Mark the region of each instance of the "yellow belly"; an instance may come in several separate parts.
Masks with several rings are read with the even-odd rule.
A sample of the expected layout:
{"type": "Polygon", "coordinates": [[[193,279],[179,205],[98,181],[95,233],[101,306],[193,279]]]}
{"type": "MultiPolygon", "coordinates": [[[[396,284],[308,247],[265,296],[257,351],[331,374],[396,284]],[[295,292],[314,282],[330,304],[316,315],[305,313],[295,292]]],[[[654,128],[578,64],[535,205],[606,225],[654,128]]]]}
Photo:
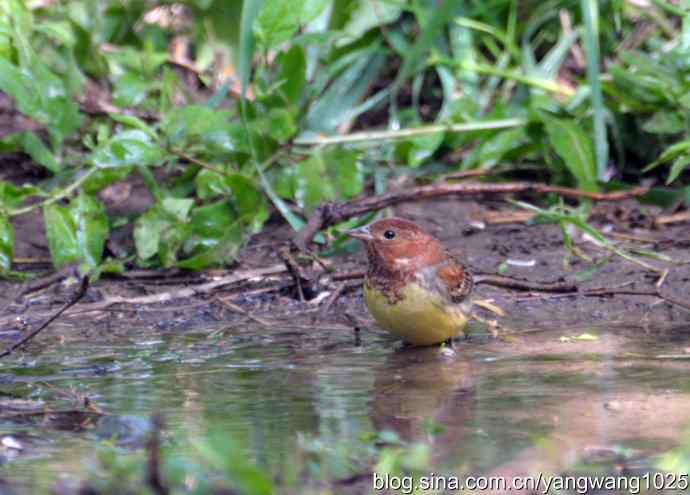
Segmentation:
{"type": "Polygon", "coordinates": [[[417,345],[430,345],[437,344],[461,334],[467,322],[467,317],[461,306],[445,302],[440,295],[428,290],[415,283],[410,283],[401,291],[402,299],[391,304],[381,292],[364,285],[364,299],[370,313],[381,327],[408,342],[417,345]]]}

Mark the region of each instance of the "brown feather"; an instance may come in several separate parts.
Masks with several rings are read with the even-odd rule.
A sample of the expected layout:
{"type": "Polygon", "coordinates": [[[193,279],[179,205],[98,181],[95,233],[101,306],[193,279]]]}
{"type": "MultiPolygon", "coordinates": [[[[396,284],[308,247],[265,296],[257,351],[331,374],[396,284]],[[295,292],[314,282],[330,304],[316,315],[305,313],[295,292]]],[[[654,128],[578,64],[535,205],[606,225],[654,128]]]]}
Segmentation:
{"type": "Polygon", "coordinates": [[[398,218],[390,218],[377,221],[370,225],[371,239],[366,244],[369,261],[369,269],[365,283],[370,287],[380,290],[392,304],[401,299],[401,289],[412,280],[420,280],[426,286],[441,293],[451,303],[461,303],[470,293],[473,286],[471,275],[461,262],[449,255],[437,239],[413,222],[398,218]],[[395,238],[387,240],[383,234],[390,230],[395,231],[395,238]]]}

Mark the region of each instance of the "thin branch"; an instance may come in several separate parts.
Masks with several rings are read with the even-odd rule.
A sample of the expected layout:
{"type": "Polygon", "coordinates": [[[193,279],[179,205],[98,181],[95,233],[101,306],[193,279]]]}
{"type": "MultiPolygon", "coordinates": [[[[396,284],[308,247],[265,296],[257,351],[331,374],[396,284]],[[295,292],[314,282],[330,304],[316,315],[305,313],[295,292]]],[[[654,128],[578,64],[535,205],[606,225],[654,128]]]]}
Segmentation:
{"type": "Polygon", "coordinates": [[[561,281],[557,282],[546,282],[542,283],[516,279],[509,277],[487,274],[479,274],[473,276],[475,284],[485,284],[514,290],[533,291],[557,293],[573,293],[578,291],[578,287],[574,283],[561,281]]]}
{"type": "Polygon", "coordinates": [[[44,329],[59,317],[68,309],[79,301],[85,294],[89,286],[89,276],[85,274],[82,278],[79,288],[73,297],[55,313],[47,319],[44,323],[21,339],[17,342],[9,346],[0,354],[0,358],[8,356],[15,350],[35,337],[44,329]]]}
{"type": "Polygon", "coordinates": [[[298,233],[295,240],[296,245],[303,250],[310,244],[317,232],[324,228],[340,223],[348,219],[404,202],[455,195],[460,196],[466,196],[490,193],[495,194],[524,193],[530,192],[539,194],[554,193],[571,198],[585,198],[597,201],[617,201],[639,196],[647,192],[648,188],[638,187],[627,190],[604,193],[589,192],[576,189],[539,183],[519,182],[510,183],[479,183],[437,184],[417,187],[401,191],[392,192],[381,195],[362,198],[340,203],[325,203],[318,207],[307,223],[298,233]]]}
{"type": "Polygon", "coordinates": [[[51,204],[61,200],[71,195],[76,190],[93,174],[98,170],[97,166],[89,169],[73,183],[68,186],[58,194],[41,202],[26,206],[26,207],[16,209],[8,211],[8,216],[12,217],[28,213],[34,210],[51,204]]]}

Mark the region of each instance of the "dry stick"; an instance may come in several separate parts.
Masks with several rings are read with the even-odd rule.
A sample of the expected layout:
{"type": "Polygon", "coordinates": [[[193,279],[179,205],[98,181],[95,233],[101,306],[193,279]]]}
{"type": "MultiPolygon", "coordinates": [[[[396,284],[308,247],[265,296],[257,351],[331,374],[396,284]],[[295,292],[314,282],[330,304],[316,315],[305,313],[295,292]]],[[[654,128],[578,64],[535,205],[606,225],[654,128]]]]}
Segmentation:
{"type": "Polygon", "coordinates": [[[658,298],[668,303],[690,311],[690,302],[683,301],[672,296],[662,294],[659,288],[655,288],[654,290],[644,290],[599,288],[585,291],[575,294],[559,294],[548,296],[541,296],[534,298],[530,298],[530,300],[547,298],[551,299],[561,297],[575,296],[577,295],[585,297],[602,297],[620,295],[647,296],[658,298]]]}
{"type": "Polygon", "coordinates": [[[402,202],[455,195],[474,195],[488,193],[498,194],[531,192],[543,194],[548,193],[556,193],[565,197],[576,198],[585,198],[597,201],[617,201],[641,195],[647,192],[649,188],[639,187],[624,191],[619,191],[604,193],[589,192],[565,187],[547,185],[542,183],[514,182],[510,183],[481,183],[437,184],[417,187],[401,191],[392,192],[376,196],[372,196],[341,203],[325,203],[318,207],[307,223],[298,233],[295,240],[296,245],[305,252],[317,232],[324,228],[371,211],[379,210],[402,202]]]}
{"type": "Polygon", "coordinates": [[[244,309],[228,300],[218,297],[214,299],[227,308],[234,312],[238,313],[259,324],[263,326],[271,326],[270,322],[254,315],[250,312],[245,310],[244,309]]]}
{"type": "Polygon", "coordinates": [[[234,273],[230,275],[208,283],[195,286],[136,297],[129,298],[120,296],[111,296],[101,303],[95,303],[90,306],[95,310],[104,309],[115,304],[123,303],[128,304],[153,304],[166,302],[177,299],[186,299],[202,293],[209,293],[219,287],[248,280],[254,278],[267,277],[284,273],[286,268],[282,265],[275,265],[265,268],[248,270],[234,273]]]}
{"type": "Polygon", "coordinates": [[[546,282],[544,283],[532,282],[525,280],[521,280],[503,276],[487,274],[479,274],[473,276],[475,284],[485,284],[505,288],[517,290],[534,291],[557,293],[570,293],[579,291],[577,285],[571,282],[546,282]]]}
{"type": "MultiPolygon", "coordinates": [[[[485,284],[505,288],[518,290],[547,292],[558,293],[564,293],[577,292],[578,288],[573,282],[543,282],[545,283],[527,281],[504,276],[488,274],[473,274],[473,279],[475,284],[485,284]]],[[[365,271],[354,271],[356,272],[337,273],[330,278],[334,281],[345,281],[363,278],[367,275],[365,271]]]]}
{"type": "Polygon", "coordinates": [[[158,495],[168,495],[169,489],[162,480],[161,471],[161,466],[160,437],[163,426],[163,421],[160,414],[156,414],[151,418],[152,428],[146,445],[147,453],[147,472],[146,476],[148,485],[153,492],[158,495]]]}
{"type": "Polygon", "coordinates": [[[82,276],[82,279],[79,288],[74,296],[63,306],[45,321],[44,323],[17,342],[7,347],[5,351],[0,354],[0,358],[10,355],[12,352],[32,339],[40,333],[44,329],[64,313],[68,309],[79,301],[85,294],[89,286],[89,279],[88,275],[82,276]]]}

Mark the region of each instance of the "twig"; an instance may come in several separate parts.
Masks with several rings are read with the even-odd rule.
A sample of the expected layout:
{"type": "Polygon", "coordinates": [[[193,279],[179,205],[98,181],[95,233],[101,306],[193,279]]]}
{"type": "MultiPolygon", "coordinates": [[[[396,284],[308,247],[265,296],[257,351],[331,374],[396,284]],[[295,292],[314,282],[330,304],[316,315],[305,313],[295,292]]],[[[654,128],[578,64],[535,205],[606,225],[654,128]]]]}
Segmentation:
{"type": "Polygon", "coordinates": [[[654,225],[659,226],[670,224],[683,222],[690,221],[690,210],[681,212],[669,215],[661,215],[654,219],[654,225]]]}
{"type": "Polygon", "coordinates": [[[271,323],[261,318],[254,315],[250,312],[245,310],[239,306],[223,298],[217,297],[215,299],[230,310],[243,315],[252,320],[258,323],[263,326],[271,326],[271,323]]]}
{"type": "Polygon", "coordinates": [[[168,495],[169,489],[163,481],[161,476],[160,441],[160,437],[163,426],[162,418],[160,414],[154,414],[151,419],[151,431],[146,445],[147,451],[147,484],[156,495],[168,495]]]}
{"type": "Polygon", "coordinates": [[[0,354],[0,358],[10,355],[12,352],[32,339],[40,333],[44,329],[64,313],[68,309],[79,301],[85,294],[89,286],[89,275],[83,276],[78,290],[71,300],[69,301],[44,322],[44,323],[14,344],[7,347],[5,351],[0,354]]]}
{"type": "Polygon", "coordinates": [[[7,420],[25,418],[36,416],[54,416],[78,414],[86,416],[103,416],[108,414],[101,411],[92,409],[84,410],[74,408],[76,409],[51,410],[45,409],[16,412],[0,415],[0,420],[7,420]]]}
{"type": "Polygon", "coordinates": [[[62,267],[57,271],[53,273],[35,280],[25,283],[19,292],[13,299],[13,301],[17,302],[22,298],[30,293],[39,291],[46,288],[75,273],[75,271],[78,267],[78,263],[72,263],[62,267]]]}
{"type": "Polygon", "coordinates": [[[100,169],[96,167],[93,167],[89,169],[74,182],[65,188],[58,194],[47,199],[41,202],[26,206],[26,207],[16,209],[8,211],[8,216],[12,217],[24,214],[34,210],[51,204],[61,200],[69,196],[72,192],[76,190],[93,174],[100,169]]]}
{"type": "Polygon", "coordinates": [[[219,287],[252,279],[266,277],[281,274],[286,272],[285,267],[282,265],[274,265],[266,268],[241,271],[205,284],[152,294],[130,298],[118,296],[111,296],[101,303],[95,303],[90,306],[95,310],[100,310],[119,303],[134,304],[151,304],[167,302],[173,300],[190,298],[202,293],[208,293],[219,287]]]}
{"type": "Polygon", "coordinates": [[[641,187],[633,188],[629,190],[604,193],[589,192],[576,189],[558,186],[551,186],[543,183],[514,182],[510,183],[479,183],[437,184],[417,187],[401,191],[392,192],[381,195],[362,198],[340,203],[325,203],[318,207],[307,223],[298,233],[295,240],[296,245],[303,250],[310,244],[317,232],[324,228],[363,214],[381,209],[404,202],[455,195],[475,195],[489,193],[495,194],[524,193],[530,192],[542,194],[553,193],[572,198],[585,198],[597,201],[618,201],[641,195],[647,192],[649,188],[641,187]]]}
{"type": "Polygon", "coordinates": [[[486,274],[479,274],[473,276],[475,284],[486,284],[494,286],[517,290],[546,292],[557,293],[570,293],[578,291],[578,287],[572,282],[532,282],[503,276],[486,274]]]}
{"type": "Polygon", "coordinates": [[[658,298],[670,304],[681,308],[690,311],[690,302],[683,301],[672,296],[669,296],[661,293],[660,289],[648,290],[618,289],[614,288],[599,288],[580,292],[577,294],[558,294],[546,295],[535,298],[529,298],[530,300],[539,299],[553,299],[563,297],[574,296],[578,295],[584,297],[603,297],[619,295],[646,296],[658,298]]]}

